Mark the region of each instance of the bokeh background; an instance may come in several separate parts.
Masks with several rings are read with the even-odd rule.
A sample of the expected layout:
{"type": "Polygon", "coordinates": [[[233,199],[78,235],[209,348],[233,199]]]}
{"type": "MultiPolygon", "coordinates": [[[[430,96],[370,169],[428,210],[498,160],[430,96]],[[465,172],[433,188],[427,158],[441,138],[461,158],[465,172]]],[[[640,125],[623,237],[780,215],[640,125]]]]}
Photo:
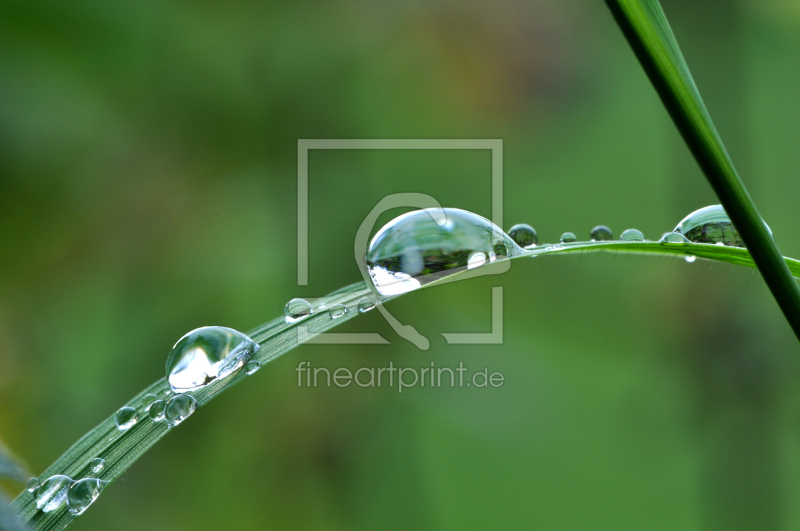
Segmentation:
{"type": "MultiPolygon", "coordinates": [[[[310,283],[296,287],[296,147],[298,138],[503,138],[505,151],[505,223],[530,222],[547,243],[569,229],[585,239],[594,224],[608,224],[616,234],[631,226],[656,239],[692,210],[717,202],[601,0],[533,0],[526,2],[152,2],[2,0],[0,15],[0,436],[38,474],[82,435],[163,373],[165,356],[178,337],[198,326],[218,324],[246,331],[280,314],[289,298],[320,295],[361,279],[352,255],[352,240],[363,217],[386,193],[430,193],[442,203],[491,216],[489,152],[312,152],[310,160],[310,283]]],[[[336,331],[379,332],[392,342],[382,346],[300,346],[206,406],[142,457],[71,529],[187,529],[632,529],[799,529],[800,514],[800,348],[757,272],[724,264],[605,254],[515,261],[510,272],[416,292],[391,303],[390,311],[431,339],[431,350],[421,351],[396,336],[377,311],[348,322],[336,331]],[[500,389],[298,389],[295,369],[300,360],[327,367],[465,365],[504,373],[507,382],[500,389]],[[504,285],[504,344],[448,346],[440,333],[490,331],[491,286],[504,285]]],[[[663,0],[663,4],[727,146],[785,255],[800,257],[797,225],[800,58],[800,4],[795,0],[663,0]]],[[[6,494],[17,495],[21,485],[3,483],[6,494]]]]}

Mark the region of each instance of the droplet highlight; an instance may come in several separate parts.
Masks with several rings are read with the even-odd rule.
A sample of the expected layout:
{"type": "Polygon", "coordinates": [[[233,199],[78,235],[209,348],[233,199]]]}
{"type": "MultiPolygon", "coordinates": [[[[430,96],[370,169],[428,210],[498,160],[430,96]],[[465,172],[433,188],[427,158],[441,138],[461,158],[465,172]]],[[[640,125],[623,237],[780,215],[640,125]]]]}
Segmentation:
{"type": "Polygon", "coordinates": [[[341,317],[345,315],[349,310],[342,304],[336,304],[329,309],[329,314],[332,319],[336,319],[341,317]]]}
{"type": "Polygon", "coordinates": [[[285,322],[291,324],[299,321],[311,315],[312,309],[309,302],[301,298],[293,298],[284,306],[284,316],[285,322]]]}
{"type": "Polygon", "coordinates": [[[245,367],[245,372],[247,375],[251,375],[258,371],[261,367],[261,363],[257,361],[253,360],[253,361],[248,362],[245,367]]]}
{"type": "Polygon", "coordinates": [[[81,515],[98,497],[107,484],[107,482],[96,478],[86,478],[75,482],[69,489],[67,500],[69,511],[72,515],[81,515]]]}
{"type": "Polygon", "coordinates": [[[561,235],[560,240],[561,243],[571,243],[577,241],[577,238],[575,234],[571,232],[566,232],[561,235]]]}
{"type": "Polygon", "coordinates": [[[63,475],[54,475],[47,479],[36,491],[35,498],[37,509],[41,510],[46,513],[53,511],[61,507],[67,500],[69,489],[73,482],[71,477],[63,475]]]}
{"type": "Polygon", "coordinates": [[[376,288],[381,295],[390,296],[409,292],[424,285],[468,269],[470,265],[470,258],[477,262],[476,253],[482,253],[485,258],[484,264],[524,253],[522,249],[511,237],[489,220],[471,212],[453,208],[415,210],[399,216],[382,227],[371,240],[366,253],[366,264],[368,272],[376,288]]]}
{"type": "Polygon", "coordinates": [[[534,228],[526,224],[523,223],[512,226],[507,233],[516,244],[523,248],[534,246],[538,243],[538,235],[534,228]]]}
{"type": "Polygon", "coordinates": [[[686,257],[685,255],[685,260],[687,263],[691,263],[695,262],[696,258],[696,256],[692,255],[687,255],[686,257]]]}
{"type": "Polygon", "coordinates": [[[620,240],[625,241],[644,241],[644,236],[642,232],[636,229],[631,228],[624,231],[620,236],[620,240]]]}
{"type": "Polygon", "coordinates": [[[363,297],[358,304],[358,311],[361,313],[365,313],[375,308],[376,304],[372,298],[368,297],[363,297]]]}
{"type": "Polygon", "coordinates": [[[724,209],[721,205],[711,205],[692,212],[678,223],[673,232],[684,235],[690,241],[696,243],[714,244],[721,243],[728,246],[745,247],[744,243],[724,209]]]}
{"type": "Polygon", "coordinates": [[[136,409],[129,407],[123,407],[116,412],[115,419],[116,427],[121,431],[126,431],[136,424],[138,417],[136,409]]]}
{"type": "Polygon", "coordinates": [[[590,230],[590,239],[594,241],[608,241],[613,240],[613,234],[609,227],[603,225],[599,225],[590,230]]]}
{"type": "Polygon", "coordinates": [[[101,473],[104,469],[106,464],[105,460],[101,458],[95,458],[91,463],[91,469],[93,473],[97,474],[101,473]]]}
{"type": "Polygon", "coordinates": [[[233,329],[219,326],[210,326],[196,329],[183,336],[175,345],[167,358],[166,373],[171,389],[177,393],[183,393],[201,388],[215,381],[229,376],[241,368],[258,349],[258,344],[244,334],[233,329]]]}
{"type": "Polygon", "coordinates": [[[167,402],[165,409],[165,418],[170,425],[175,426],[181,423],[193,413],[197,407],[197,401],[191,395],[183,394],[175,396],[167,402]]]}

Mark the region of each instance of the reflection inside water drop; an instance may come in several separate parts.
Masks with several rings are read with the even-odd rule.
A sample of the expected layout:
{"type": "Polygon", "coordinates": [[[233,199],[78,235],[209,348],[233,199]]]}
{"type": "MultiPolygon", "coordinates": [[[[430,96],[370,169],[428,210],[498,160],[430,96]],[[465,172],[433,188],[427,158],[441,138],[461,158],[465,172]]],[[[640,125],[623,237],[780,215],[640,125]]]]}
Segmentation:
{"type": "Polygon", "coordinates": [[[674,232],[670,232],[664,234],[659,241],[660,243],[670,245],[682,245],[687,243],[691,243],[686,237],[679,233],[674,232]]]}
{"type": "Polygon", "coordinates": [[[512,226],[507,233],[515,243],[521,247],[525,248],[535,246],[538,242],[538,236],[535,230],[529,225],[523,223],[512,226]]]}
{"type": "Polygon", "coordinates": [[[69,508],[69,512],[74,515],[80,515],[95,501],[105,487],[107,482],[94,478],[86,478],[76,482],[70,487],[67,500],[69,508]]]}
{"type": "Polygon", "coordinates": [[[746,247],[724,209],[721,205],[711,205],[694,211],[687,216],[675,227],[674,232],[685,235],[688,240],[696,243],[717,244],[740,247],[746,247]]]}
{"type": "Polygon", "coordinates": [[[165,408],[165,418],[170,425],[175,426],[181,423],[193,413],[197,406],[197,402],[191,395],[185,394],[177,395],[170,399],[165,408]]]}
{"type": "Polygon", "coordinates": [[[508,235],[490,221],[474,213],[453,208],[412,211],[395,218],[379,230],[370,243],[366,255],[366,265],[370,276],[379,293],[386,296],[409,292],[431,282],[474,267],[519,254],[525,252],[508,235]],[[484,260],[479,265],[481,254],[484,260]]]}
{"type": "Polygon", "coordinates": [[[590,239],[594,241],[608,241],[613,240],[613,234],[609,227],[603,225],[599,225],[590,230],[590,239]]]}
{"type": "Polygon", "coordinates": [[[117,428],[121,431],[125,431],[135,425],[138,419],[137,411],[131,407],[124,407],[117,411],[115,418],[115,423],[117,428]]]}
{"type": "Polygon", "coordinates": [[[631,228],[624,231],[620,236],[620,240],[625,241],[643,241],[644,237],[642,232],[636,229],[631,228]]]}
{"type": "Polygon", "coordinates": [[[106,463],[104,459],[100,458],[96,458],[91,462],[90,466],[93,473],[98,474],[104,470],[106,463]]]}
{"type": "Polygon", "coordinates": [[[571,243],[577,241],[577,238],[575,234],[571,232],[566,232],[561,235],[560,240],[561,243],[571,243]]]}
{"type": "Polygon", "coordinates": [[[291,324],[299,321],[311,315],[312,311],[311,304],[307,301],[301,298],[293,298],[284,306],[284,316],[285,322],[291,324]]]}
{"type": "Polygon", "coordinates": [[[46,513],[57,509],[63,505],[66,501],[70,486],[74,483],[71,477],[63,475],[54,475],[42,483],[35,493],[35,497],[37,509],[39,509],[46,513]]]}

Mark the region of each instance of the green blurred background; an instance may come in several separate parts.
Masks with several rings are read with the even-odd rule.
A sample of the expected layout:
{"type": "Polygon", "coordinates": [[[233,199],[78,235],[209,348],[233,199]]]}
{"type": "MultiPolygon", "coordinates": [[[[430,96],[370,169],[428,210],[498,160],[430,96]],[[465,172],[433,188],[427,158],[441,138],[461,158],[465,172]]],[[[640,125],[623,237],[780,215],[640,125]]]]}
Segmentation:
{"type": "MultiPolygon", "coordinates": [[[[163,373],[165,356],[178,337],[198,326],[218,324],[246,331],[278,315],[289,298],[320,295],[361,279],[352,255],[352,240],[362,219],[385,194],[422,191],[449,205],[491,216],[489,152],[311,152],[309,286],[296,287],[296,147],[298,138],[503,138],[505,151],[505,223],[530,222],[547,243],[569,230],[584,238],[600,222],[619,232],[633,226],[655,239],[696,208],[717,202],[601,0],[534,0],[527,2],[142,2],[1,0],[0,13],[0,435],[37,475],[82,435],[163,373]]],[[[757,272],[716,263],[605,254],[515,261],[510,272],[416,292],[391,304],[390,312],[431,339],[431,350],[421,351],[396,336],[377,311],[347,323],[335,331],[379,332],[392,342],[382,346],[301,345],[203,408],[146,454],[71,529],[94,529],[602,529],[800,529],[800,353],[795,339],[757,272]],[[325,367],[464,365],[503,372],[507,382],[500,389],[298,389],[295,369],[300,360],[325,367]],[[448,346],[440,332],[487,332],[491,325],[491,286],[505,286],[504,344],[448,346]]],[[[800,258],[796,208],[800,128],[800,3],[794,0],[662,2],[720,132],[784,254],[800,258]]],[[[15,495],[22,486],[5,483],[6,494],[15,495]]]]}

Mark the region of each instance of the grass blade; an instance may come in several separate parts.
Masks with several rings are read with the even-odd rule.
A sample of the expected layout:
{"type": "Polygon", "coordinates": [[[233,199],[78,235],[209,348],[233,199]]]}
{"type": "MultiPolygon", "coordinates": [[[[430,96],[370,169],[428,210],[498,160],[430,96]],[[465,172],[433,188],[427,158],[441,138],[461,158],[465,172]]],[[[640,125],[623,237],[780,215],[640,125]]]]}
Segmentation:
{"type": "Polygon", "coordinates": [[[740,178],[702,100],[663,11],[657,0],[606,0],[613,15],[651,81],[673,120],[729,216],[741,235],[768,286],[796,335],[800,340],[800,291],[777,246],[740,178]]]}

